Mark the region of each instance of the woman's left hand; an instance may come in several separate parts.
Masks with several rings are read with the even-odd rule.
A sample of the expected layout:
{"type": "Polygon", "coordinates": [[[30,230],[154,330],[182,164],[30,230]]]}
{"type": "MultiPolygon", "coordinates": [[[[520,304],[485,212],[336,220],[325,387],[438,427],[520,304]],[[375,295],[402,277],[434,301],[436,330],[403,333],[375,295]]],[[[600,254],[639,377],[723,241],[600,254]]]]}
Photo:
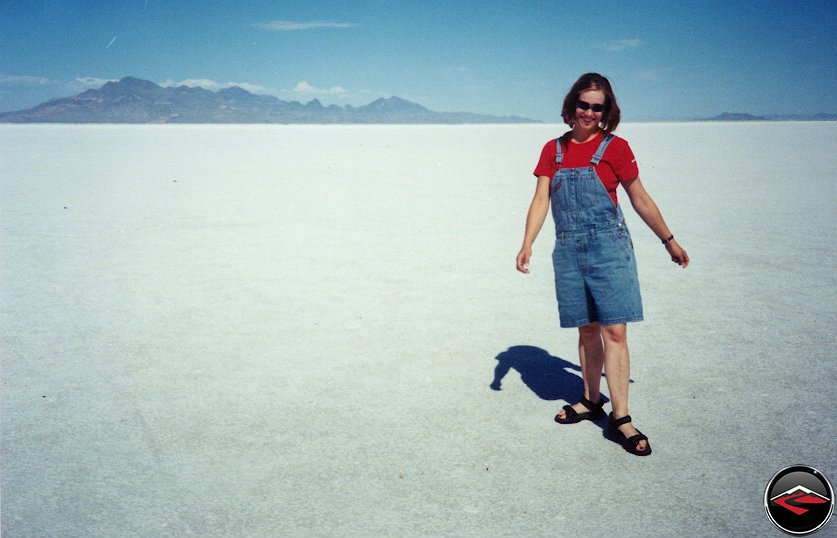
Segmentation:
{"type": "Polygon", "coordinates": [[[670,255],[673,262],[681,266],[685,269],[689,263],[689,258],[687,252],[677,243],[674,238],[666,243],[666,249],[670,255]]]}

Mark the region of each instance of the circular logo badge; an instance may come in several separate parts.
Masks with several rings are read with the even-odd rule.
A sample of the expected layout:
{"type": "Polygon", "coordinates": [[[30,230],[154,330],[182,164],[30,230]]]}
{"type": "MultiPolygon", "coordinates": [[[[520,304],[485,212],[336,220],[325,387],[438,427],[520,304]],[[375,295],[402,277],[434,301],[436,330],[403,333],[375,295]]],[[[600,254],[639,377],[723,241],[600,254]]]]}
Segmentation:
{"type": "Polygon", "coordinates": [[[764,498],[764,504],[768,517],[777,528],[789,534],[801,536],[815,532],[824,526],[832,515],[834,507],[834,494],[831,484],[821,472],[809,466],[795,465],[783,469],[774,475],[766,487],[764,498]]]}

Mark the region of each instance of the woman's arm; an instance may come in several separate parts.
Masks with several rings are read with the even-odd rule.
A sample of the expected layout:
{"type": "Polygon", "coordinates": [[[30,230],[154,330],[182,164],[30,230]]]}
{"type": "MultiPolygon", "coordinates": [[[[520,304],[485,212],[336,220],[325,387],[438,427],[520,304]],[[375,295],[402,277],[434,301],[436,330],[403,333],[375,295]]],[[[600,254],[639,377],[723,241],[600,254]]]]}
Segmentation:
{"type": "MultiPolygon", "coordinates": [[[[663,241],[672,235],[657,206],[643,186],[639,177],[632,180],[623,182],[623,186],[628,195],[634,209],[651,230],[663,241]]],[[[689,263],[689,257],[685,250],[679,245],[674,238],[664,244],[671,257],[672,261],[686,268],[689,263]]]]}
{"type": "Polygon", "coordinates": [[[532,246],[544,222],[549,209],[550,201],[550,196],[549,192],[551,180],[548,176],[539,176],[537,182],[535,193],[527,215],[525,233],[522,247],[517,256],[516,261],[517,270],[523,273],[529,273],[528,265],[532,254],[532,246]]]}

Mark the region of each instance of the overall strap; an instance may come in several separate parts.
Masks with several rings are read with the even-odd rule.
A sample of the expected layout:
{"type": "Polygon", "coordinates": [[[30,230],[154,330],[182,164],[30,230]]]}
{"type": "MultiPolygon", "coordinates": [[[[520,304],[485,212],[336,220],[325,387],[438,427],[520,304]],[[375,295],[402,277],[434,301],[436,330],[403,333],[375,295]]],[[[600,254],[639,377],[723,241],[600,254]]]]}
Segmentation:
{"type": "Polygon", "coordinates": [[[563,159],[563,155],[561,149],[561,137],[556,138],[556,157],[555,159],[556,165],[560,165],[562,163],[563,159]]]}
{"type": "Polygon", "coordinates": [[[605,136],[600,144],[598,149],[591,159],[591,164],[596,165],[600,162],[606,149],[609,144],[613,139],[615,135],[609,134],[605,136]]]}

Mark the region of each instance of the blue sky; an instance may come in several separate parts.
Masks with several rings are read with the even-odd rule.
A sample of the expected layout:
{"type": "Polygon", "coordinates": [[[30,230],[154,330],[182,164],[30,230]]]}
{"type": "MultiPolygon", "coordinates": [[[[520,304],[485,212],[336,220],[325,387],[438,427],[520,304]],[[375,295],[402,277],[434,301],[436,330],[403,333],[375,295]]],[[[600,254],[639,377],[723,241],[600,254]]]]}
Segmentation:
{"type": "Polygon", "coordinates": [[[547,121],[560,121],[560,101],[579,74],[594,70],[611,78],[626,120],[683,119],[713,116],[726,111],[766,114],[837,112],[837,2],[826,0],[746,1],[490,1],[264,1],[122,0],[100,1],[50,0],[0,0],[0,111],[24,109],[54,97],[71,95],[130,74],[162,85],[197,84],[213,90],[233,84],[288,100],[309,101],[316,97],[325,104],[364,105],[379,97],[398,96],[437,110],[524,116],[547,121]]]}

